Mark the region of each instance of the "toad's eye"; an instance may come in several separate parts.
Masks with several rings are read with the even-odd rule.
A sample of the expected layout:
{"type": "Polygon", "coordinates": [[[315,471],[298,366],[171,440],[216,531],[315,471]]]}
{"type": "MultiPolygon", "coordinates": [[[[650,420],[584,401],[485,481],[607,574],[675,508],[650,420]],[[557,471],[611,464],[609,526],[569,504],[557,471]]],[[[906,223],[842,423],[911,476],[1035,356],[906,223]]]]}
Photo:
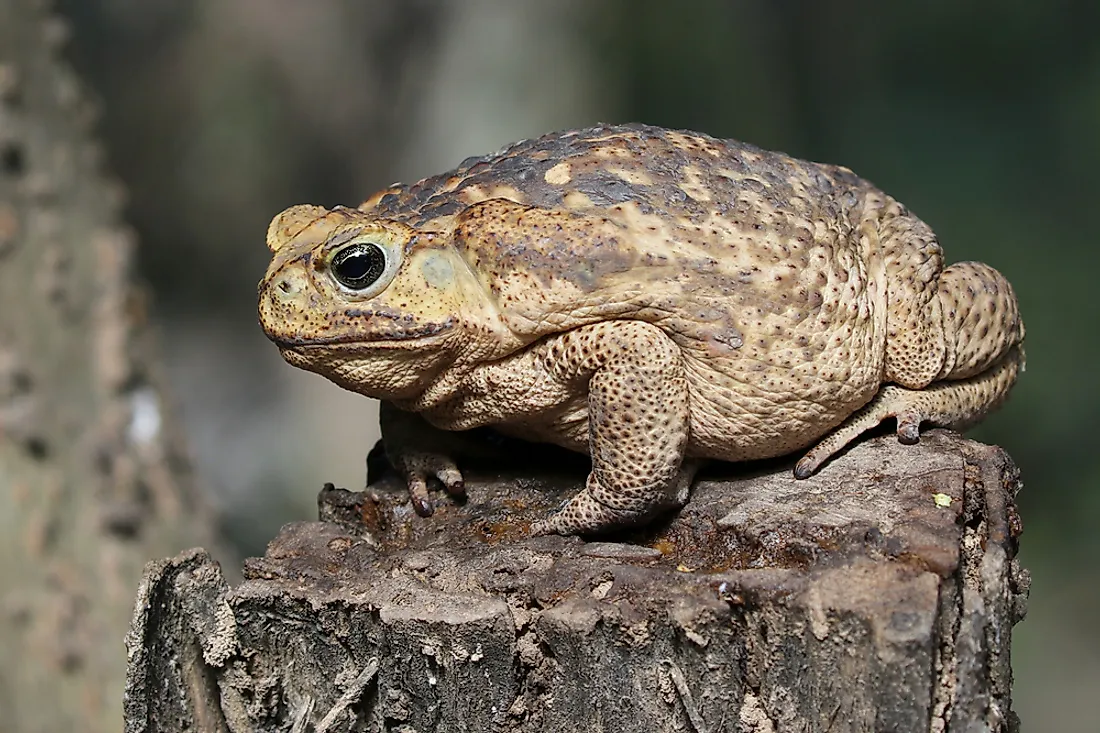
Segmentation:
{"type": "Polygon", "coordinates": [[[368,242],[358,242],[350,245],[336,252],[332,258],[330,268],[334,278],[343,286],[352,290],[363,290],[375,283],[385,271],[387,262],[384,250],[376,244],[368,242]]]}

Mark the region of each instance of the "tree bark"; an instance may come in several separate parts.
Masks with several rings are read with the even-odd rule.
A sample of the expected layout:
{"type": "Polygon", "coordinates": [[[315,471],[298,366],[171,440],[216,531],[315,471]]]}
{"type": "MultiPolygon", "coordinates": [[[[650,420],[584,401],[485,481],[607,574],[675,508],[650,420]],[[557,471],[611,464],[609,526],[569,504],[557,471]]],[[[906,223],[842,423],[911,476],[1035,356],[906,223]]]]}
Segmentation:
{"type": "Polygon", "coordinates": [[[0,661],[0,726],[5,732],[118,730],[126,662],[122,640],[132,611],[132,594],[147,559],[177,552],[190,544],[211,542],[211,518],[201,504],[173,436],[173,418],[152,368],[141,295],[131,284],[132,237],[119,221],[120,189],[101,172],[101,151],[88,134],[94,112],[72,71],[58,57],[68,29],[42,1],[0,0],[0,661]]]}
{"type": "Polygon", "coordinates": [[[901,446],[892,435],[864,441],[804,482],[792,479],[790,461],[748,465],[698,481],[688,506],[655,526],[600,543],[560,537],[526,537],[527,527],[581,486],[586,467],[558,454],[525,454],[517,466],[499,460],[467,473],[468,501],[460,506],[443,499],[431,519],[415,517],[395,477],[376,478],[364,494],[325,487],[320,498],[322,521],[290,524],[270,543],[265,557],[244,563],[245,583],[231,589],[203,550],[148,566],[131,632],[126,720],[129,733],[176,730],[474,731],[1012,731],[1010,647],[1012,626],[1024,613],[1029,578],[1014,560],[1020,527],[1012,499],[1019,487],[1017,470],[1002,451],[934,430],[916,447],[901,446]]]}

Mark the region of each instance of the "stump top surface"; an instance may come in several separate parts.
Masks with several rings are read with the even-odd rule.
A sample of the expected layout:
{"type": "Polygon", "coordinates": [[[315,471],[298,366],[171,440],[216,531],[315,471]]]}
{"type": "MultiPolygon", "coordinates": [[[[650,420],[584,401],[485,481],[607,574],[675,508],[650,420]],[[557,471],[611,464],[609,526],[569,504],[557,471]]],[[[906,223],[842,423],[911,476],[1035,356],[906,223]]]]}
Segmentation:
{"type": "Polygon", "coordinates": [[[399,481],[390,475],[376,482],[365,492],[324,489],[319,500],[325,521],[288,524],[270,545],[265,557],[246,562],[245,577],[266,582],[282,580],[337,594],[362,590],[379,591],[386,578],[410,577],[441,591],[492,592],[534,579],[550,597],[585,583],[600,585],[600,570],[614,566],[618,589],[639,583],[671,598],[688,586],[717,588],[735,576],[737,588],[760,585],[774,591],[794,590],[802,578],[846,567],[864,573],[875,567],[912,577],[926,572],[945,578],[958,568],[966,504],[965,487],[977,469],[972,456],[989,458],[991,449],[945,431],[931,431],[917,447],[900,445],[892,435],[862,442],[807,480],[793,479],[790,461],[728,466],[705,474],[694,486],[689,505],[643,529],[590,541],[575,537],[528,537],[529,524],[545,516],[581,486],[587,469],[583,462],[558,460],[516,469],[474,471],[467,474],[468,499],[461,504],[442,498],[432,518],[415,516],[399,481]]]}

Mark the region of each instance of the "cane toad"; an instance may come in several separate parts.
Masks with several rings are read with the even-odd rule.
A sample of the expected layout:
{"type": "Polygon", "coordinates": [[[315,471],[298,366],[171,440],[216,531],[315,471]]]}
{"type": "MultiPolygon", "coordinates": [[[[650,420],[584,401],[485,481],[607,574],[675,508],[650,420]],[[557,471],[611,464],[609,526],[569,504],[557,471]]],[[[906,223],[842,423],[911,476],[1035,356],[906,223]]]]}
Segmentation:
{"type": "Polygon", "coordinates": [[[585,487],[558,512],[532,527],[536,533],[594,533],[644,521],[663,508],[685,502],[692,471],[701,459],[740,461],[808,450],[793,470],[806,478],[842,446],[886,418],[896,418],[899,440],[915,444],[921,423],[961,428],[1002,402],[1023,364],[1023,329],[1012,288],[998,271],[975,261],[946,266],[933,230],[899,203],[844,167],[814,163],[697,133],[630,124],[571,130],[517,143],[491,155],[468,159],[448,173],[378,192],[357,208],[298,205],[275,216],[266,235],[273,258],[260,288],[259,311],[263,328],[290,364],[319,373],[347,389],[383,400],[383,432],[392,461],[405,475],[418,512],[431,513],[425,479],[438,478],[451,493],[462,493],[462,474],[439,440],[440,432],[482,427],[591,454],[592,468],[585,487]]]}

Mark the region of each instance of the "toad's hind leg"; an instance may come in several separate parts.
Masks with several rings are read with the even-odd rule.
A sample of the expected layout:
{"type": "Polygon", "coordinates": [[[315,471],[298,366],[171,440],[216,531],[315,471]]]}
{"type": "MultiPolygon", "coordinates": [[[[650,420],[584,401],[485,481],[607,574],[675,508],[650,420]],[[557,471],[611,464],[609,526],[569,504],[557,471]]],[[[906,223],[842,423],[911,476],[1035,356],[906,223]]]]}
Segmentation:
{"type": "Polygon", "coordinates": [[[899,228],[902,243],[918,243],[928,258],[898,257],[899,246],[886,247],[902,265],[891,271],[893,290],[888,315],[888,336],[884,377],[889,383],[866,405],[815,446],[795,465],[795,478],[809,477],[823,462],[861,434],[887,418],[897,417],[897,435],[903,444],[917,443],[921,422],[960,429],[975,422],[1003,401],[1023,366],[1024,329],[1012,287],[1000,272],[980,262],[959,262],[934,275],[926,265],[939,261],[938,245],[933,247],[931,231],[921,222],[908,218],[909,229],[899,228]],[[936,290],[928,293],[933,282],[936,290]]]}
{"type": "Polygon", "coordinates": [[[809,477],[830,457],[867,430],[892,417],[897,419],[897,433],[900,443],[917,444],[921,422],[936,426],[962,429],[977,421],[1004,400],[1023,365],[1023,350],[1019,347],[1014,347],[991,368],[967,379],[937,382],[921,390],[909,389],[895,385],[885,385],[872,400],[806,453],[795,466],[794,475],[800,479],[809,477]]]}

